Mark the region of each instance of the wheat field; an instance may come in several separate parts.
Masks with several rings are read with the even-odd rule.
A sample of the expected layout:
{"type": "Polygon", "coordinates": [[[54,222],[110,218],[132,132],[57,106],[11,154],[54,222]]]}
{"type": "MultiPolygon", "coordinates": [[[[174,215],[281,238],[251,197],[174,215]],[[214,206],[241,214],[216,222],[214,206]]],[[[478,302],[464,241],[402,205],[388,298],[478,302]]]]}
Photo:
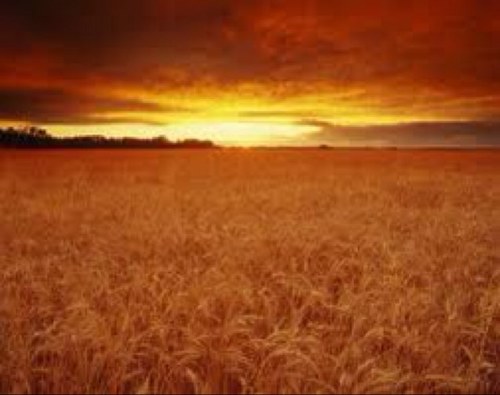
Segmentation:
{"type": "Polygon", "coordinates": [[[196,151],[75,151],[0,151],[0,392],[33,393],[331,393],[500,392],[500,226],[500,151],[299,150],[222,150],[196,151]]]}

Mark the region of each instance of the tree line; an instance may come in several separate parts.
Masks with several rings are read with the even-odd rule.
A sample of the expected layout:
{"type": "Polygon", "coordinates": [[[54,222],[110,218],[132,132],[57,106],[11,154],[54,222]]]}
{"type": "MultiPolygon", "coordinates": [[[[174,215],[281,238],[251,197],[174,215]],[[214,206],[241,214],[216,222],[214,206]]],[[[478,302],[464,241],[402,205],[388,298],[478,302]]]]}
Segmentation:
{"type": "Polygon", "coordinates": [[[50,134],[44,129],[36,127],[18,128],[9,127],[7,128],[0,128],[0,147],[15,148],[172,148],[216,148],[217,146],[210,140],[187,139],[176,141],[171,141],[163,136],[151,138],[133,138],[129,137],[117,138],[107,137],[100,135],[81,136],[69,137],[57,137],[50,134]]]}

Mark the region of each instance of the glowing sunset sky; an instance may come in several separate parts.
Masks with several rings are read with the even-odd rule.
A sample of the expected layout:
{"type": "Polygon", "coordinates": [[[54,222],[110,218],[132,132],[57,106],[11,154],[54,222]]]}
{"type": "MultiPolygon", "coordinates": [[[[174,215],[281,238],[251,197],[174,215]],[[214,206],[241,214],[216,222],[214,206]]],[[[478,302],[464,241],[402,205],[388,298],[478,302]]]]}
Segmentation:
{"type": "Polygon", "coordinates": [[[490,0],[451,1],[259,0],[82,0],[64,1],[54,0],[24,1],[4,0],[0,5],[0,125],[34,124],[45,127],[55,134],[93,134],[150,136],[164,134],[169,138],[208,138],[220,143],[249,145],[256,144],[435,144],[500,144],[500,1],[490,0]]]}

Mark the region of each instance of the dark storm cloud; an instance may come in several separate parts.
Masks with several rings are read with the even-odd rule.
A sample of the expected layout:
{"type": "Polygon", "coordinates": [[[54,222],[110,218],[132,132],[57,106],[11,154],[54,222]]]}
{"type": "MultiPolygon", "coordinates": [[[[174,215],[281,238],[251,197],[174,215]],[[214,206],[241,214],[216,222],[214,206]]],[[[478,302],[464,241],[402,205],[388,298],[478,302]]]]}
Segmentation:
{"type": "Polygon", "coordinates": [[[8,1],[0,2],[2,29],[1,49],[14,54],[32,50],[45,51],[63,66],[58,70],[65,74],[77,76],[81,73],[100,73],[111,78],[130,79],[139,84],[144,72],[166,65],[178,64],[182,65],[194,61],[209,49],[216,29],[224,19],[225,14],[222,2],[216,1],[202,2],[194,1],[90,0],[78,0],[70,2],[58,0],[42,0],[31,2],[8,1]]]}
{"type": "MultiPolygon", "coordinates": [[[[18,89],[0,89],[0,119],[24,121],[46,124],[56,124],[67,123],[74,124],[97,123],[111,123],[111,119],[107,119],[101,114],[108,112],[176,112],[189,111],[189,109],[162,106],[155,103],[149,103],[136,100],[132,100],[86,96],[81,94],[51,89],[38,90],[18,89]]],[[[130,117],[117,117],[114,122],[122,123],[127,122],[138,122],[138,118],[130,117]]]]}
{"type": "Polygon", "coordinates": [[[450,85],[498,83],[499,29],[495,16],[499,16],[500,6],[497,1],[407,1],[404,5],[399,1],[331,1],[259,0],[250,2],[222,0],[193,1],[177,0],[64,1],[60,0],[16,1],[7,0],[0,4],[2,19],[2,48],[14,51],[30,51],[38,46],[65,63],[68,72],[100,72],[123,78],[140,79],[143,72],[164,66],[182,66],[194,72],[208,72],[220,79],[243,78],[263,79],[272,78],[298,80],[312,78],[321,78],[340,83],[371,82],[409,75],[427,82],[439,82],[450,85]]]}
{"type": "Polygon", "coordinates": [[[299,124],[320,127],[319,131],[306,136],[311,142],[329,144],[338,144],[343,145],[347,143],[355,145],[422,146],[438,145],[445,146],[500,146],[500,120],[467,122],[420,122],[386,125],[351,126],[337,125],[327,122],[315,120],[303,120],[299,124]]]}

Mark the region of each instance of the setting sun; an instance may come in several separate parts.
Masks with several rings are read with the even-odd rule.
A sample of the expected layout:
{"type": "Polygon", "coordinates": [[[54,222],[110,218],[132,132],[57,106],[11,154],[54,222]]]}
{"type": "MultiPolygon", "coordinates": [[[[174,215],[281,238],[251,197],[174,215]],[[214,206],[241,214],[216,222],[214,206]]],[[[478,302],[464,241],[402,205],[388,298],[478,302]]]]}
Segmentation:
{"type": "Polygon", "coordinates": [[[318,127],[307,125],[299,125],[288,123],[273,123],[259,122],[233,121],[231,122],[220,122],[180,123],[166,128],[167,135],[174,137],[191,136],[195,138],[208,139],[228,145],[239,145],[246,146],[250,145],[269,144],[274,145],[281,144],[286,145],[305,134],[316,131],[318,127]]]}

